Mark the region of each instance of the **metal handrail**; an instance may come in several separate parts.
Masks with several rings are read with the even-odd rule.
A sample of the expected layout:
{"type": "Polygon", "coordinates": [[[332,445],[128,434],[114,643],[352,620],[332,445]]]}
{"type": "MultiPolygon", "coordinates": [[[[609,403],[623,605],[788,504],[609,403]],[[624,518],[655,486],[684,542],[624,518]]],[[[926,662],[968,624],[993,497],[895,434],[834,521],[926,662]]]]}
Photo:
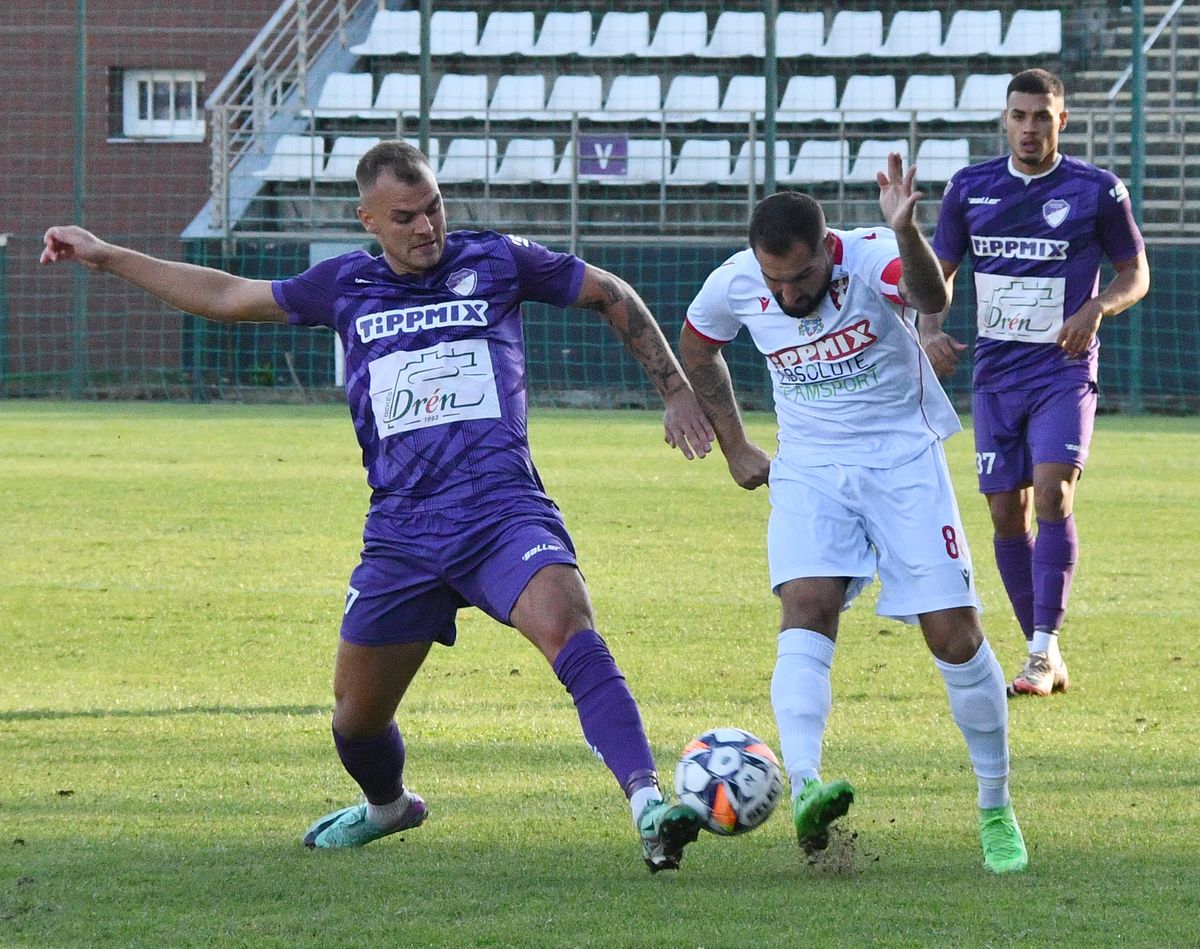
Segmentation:
{"type": "MultiPolygon", "coordinates": [[[[1147,53],[1151,50],[1170,22],[1186,0],[1174,0],[1157,25],[1146,38],[1143,44],[1142,52],[1147,53]]],[[[1129,63],[1109,90],[1107,98],[1109,103],[1112,104],[1121,90],[1131,77],[1133,70],[1133,64],[1129,63]]]]}

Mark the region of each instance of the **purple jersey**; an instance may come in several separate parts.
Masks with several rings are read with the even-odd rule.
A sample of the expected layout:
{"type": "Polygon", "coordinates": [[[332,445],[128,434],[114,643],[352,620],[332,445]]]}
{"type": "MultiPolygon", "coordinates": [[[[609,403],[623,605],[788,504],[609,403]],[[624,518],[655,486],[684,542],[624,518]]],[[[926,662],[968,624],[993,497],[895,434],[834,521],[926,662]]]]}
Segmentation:
{"type": "Polygon", "coordinates": [[[1050,384],[1072,386],[1096,381],[1099,341],[1094,338],[1085,359],[1068,359],[1055,343],[1063,322],[1098,292],[1101,254],[1114,263],[1130,260],[1143,250],[1143,239],[1135,223],[1125,186],[1114,174],[1064,155],[1054,169],[1033,178],[1016,172],[1007,156],[963,168],[952,177],[945,193],[932,246],[939,259],[957,265],[968,252],[973,260],[978,324],[973,387],[979,392],[1050,384]]]}
{"type": "Polygon", "coordinates": [[[527,299],[567,307],[578,297],[585,264],[574,255],[557,253],[522,238],[490,232],[449,232],[441,261],[425,274],[396,274],[383,258],[356,251],[321,262],[298,276],[272,283],[273,294],[293,324],[331,326],[340,337],[345,351],[347,397],[372,492],[372,509],[393,512],[426,511],[472,505],[506,496],[544,495],[530,456],[527,438],[525,357],[520,304],[527,299]]]}

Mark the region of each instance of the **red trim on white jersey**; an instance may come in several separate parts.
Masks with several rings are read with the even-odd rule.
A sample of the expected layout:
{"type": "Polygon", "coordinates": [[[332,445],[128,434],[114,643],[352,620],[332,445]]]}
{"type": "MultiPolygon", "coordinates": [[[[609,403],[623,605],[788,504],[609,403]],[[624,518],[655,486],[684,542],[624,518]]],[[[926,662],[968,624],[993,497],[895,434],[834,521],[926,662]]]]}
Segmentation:
{"type": "Polygon", "coordinates": [[[903,275],[901,259],[897,257],[890,262],[882,271],[880,281],[884,288],[883,295],[891,301],[900,305],[907,305],[905,301],[899,292],[899,283],[903,275]],[[888,291],[887,287],[894,288],[894,292],[888,291]]]}
{"type": "Polygon", "coordinates": [[[688,330],[699,338],[712,345],[720,347],[725,345],[731,340],[722,340],[711,337],[697,330],[690,320],[685,318],[685,326],[688,330]]]}

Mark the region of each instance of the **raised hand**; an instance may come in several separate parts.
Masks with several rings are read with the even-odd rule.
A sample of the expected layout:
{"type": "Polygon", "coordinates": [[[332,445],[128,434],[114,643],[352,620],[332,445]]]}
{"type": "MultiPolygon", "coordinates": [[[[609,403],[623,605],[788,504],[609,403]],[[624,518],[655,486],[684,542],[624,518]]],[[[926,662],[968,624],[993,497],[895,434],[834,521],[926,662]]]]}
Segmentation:
{"type": "Polygon", "coordinates": [[[887,170],[878,172],[876,178],[880,188],[880,207],[890,228],[895,231],[908,228],[915,225],[915,207],[924,194],[914,190],[916,167],[911,165],[905,172],[901,155],[894,152],[889,154],[887,170]]]}

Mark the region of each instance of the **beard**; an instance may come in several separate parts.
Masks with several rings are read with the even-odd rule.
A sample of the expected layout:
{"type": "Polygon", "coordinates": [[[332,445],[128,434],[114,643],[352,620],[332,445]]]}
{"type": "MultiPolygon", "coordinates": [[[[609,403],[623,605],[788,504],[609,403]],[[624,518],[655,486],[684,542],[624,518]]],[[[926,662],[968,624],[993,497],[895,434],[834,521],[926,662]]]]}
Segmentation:
{"type": "Polygon", "coordinates": [[[829,292],[832,282],[832,266],[830,266],[819,292],[812,296],[801,298],[791,305],[787,305],[776,294],[776,302],[787,316],[797,319],[801,319],[810,315],[818,308],[829,292]]]}

